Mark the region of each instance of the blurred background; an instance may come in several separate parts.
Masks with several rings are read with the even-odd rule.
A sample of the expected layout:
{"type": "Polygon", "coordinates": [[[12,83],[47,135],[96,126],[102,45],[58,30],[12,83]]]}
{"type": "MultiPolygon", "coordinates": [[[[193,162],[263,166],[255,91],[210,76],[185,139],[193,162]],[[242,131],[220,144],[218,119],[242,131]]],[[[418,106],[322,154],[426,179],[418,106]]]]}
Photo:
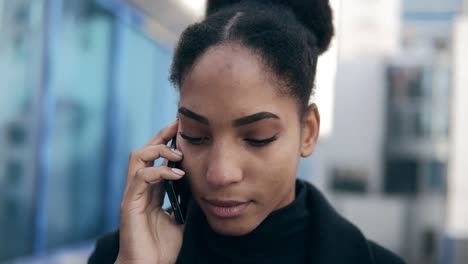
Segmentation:
{"type": "MultiPolygon", "coordinates": [[[[118,227],[120,201],[125,182],[128,152],[140,147],[160,129],[175,118],[178,96],[167,80],[173,49],[180,33],[186,26],[202,18],[205,2],[199,0],[0,0],[0,263],[85,263],[96,238],[118,227]]],[[[335,15],[336,36],[329,51],[320,58],[314,101],[318,104],[322,117],[321,139],[314,156],[302,160],[298,176],[312,182],[326,194],[338,211],[360,227],[367,236],[402,256],[409,263],[432,263],[455,264],[468,263],[468,126],[468,80],[468,0],[331,0],[335,15]]]]}

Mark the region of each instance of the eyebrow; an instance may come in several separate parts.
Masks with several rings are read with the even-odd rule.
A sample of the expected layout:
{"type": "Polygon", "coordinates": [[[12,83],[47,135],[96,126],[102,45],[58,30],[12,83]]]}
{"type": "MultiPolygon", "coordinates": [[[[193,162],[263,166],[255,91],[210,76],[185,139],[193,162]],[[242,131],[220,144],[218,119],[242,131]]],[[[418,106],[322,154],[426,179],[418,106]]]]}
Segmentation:
{"type": "Polygon", "coordinates": [[[203,124],[209,125],[209,123],[208,119],[198,114],[197,114],[190,110],[184,107],[180,107],[177,112],[187,117],[203,124]]]}
{"type": "MultiPolygon", "coordinates": [[[[235,128],[236,127],[247,125],[256,122],[260,121],[260,120],[272,118],[273,119],[280,119],[280,117],[270,112],[260,112],[234,120],[233,119],[232,124],[235,128]]],[[[184,107],[180,107],[177,112],[189,118],[206,125],[209,125],[209,122],[207,118],[192,111],[184,107]]]]}

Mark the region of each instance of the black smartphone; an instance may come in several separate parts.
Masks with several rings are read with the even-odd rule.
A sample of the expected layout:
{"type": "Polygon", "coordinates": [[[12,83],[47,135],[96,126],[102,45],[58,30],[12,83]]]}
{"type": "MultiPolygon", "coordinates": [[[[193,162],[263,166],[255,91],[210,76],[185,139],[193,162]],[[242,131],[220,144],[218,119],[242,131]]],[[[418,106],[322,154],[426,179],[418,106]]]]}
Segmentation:
{"type": "MultiPolygon", "coordinates": [[[[164,185],[165,191],[168,196],[175,219],[178,224],[184,224],[187,210],[188,198],[189,198],[188,187],[186,183],[185,176],[179,180],[164,180],[164,185]]],[[[180,168],[179,162],[168,161],[168,167],[173,168],[180,168]]],[[[170,147],[176,149],[176,135],[171,142],[170,147]]]]}

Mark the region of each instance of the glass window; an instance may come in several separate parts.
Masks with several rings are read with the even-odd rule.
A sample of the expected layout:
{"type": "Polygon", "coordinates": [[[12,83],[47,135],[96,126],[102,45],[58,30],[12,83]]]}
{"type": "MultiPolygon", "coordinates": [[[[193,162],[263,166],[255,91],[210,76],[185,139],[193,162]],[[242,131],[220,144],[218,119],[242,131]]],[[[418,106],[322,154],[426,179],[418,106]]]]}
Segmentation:
{"type": "MultiPolygon", "coordinates": [[[[118,168],[119,175],[114,175],[118,191],[113,198],[120,203],[125,184],[128,158],[129,153],[133,150],[139,149],[159,131],[176,117],[177,98],[175,89],[168,83],[169,71],[172,55],[171,50],[160,45],[154,40],[149,38],[140,30],[132,25],[126,25],[122,38],[122,46],[121,71],[118,76],[118,84],[121,91],[121,114],[122,120],[119,120],[121,129],[118,131],[121,141],[116,143],[119,147],[118,168]]],[[[111,221],[112,227],[118,222],[119,212],[117,207],[111,214],[111,218],[117,221],[111,221]]]]}
{"type": "Polygon", "coordinates": [[[419,109],[415,109],[415,112],[413,116],[414,120],[412,123],[414,125],[414,129],[412,135],[416,138],[428,138],[431,136],[432,128],[432,123],[433,119],[431,115],[432,109],[429,107],[420,107],[419,109]]]}
{"type": "Polygon", "coordinates": [[[446,190],[447,167],[446,162],[439,161],[435,160],[431,160],[426,162],[425,167],[426,165],[425,187],[428,192],[433,192],[444,193],[446,190]]]}
{"type": "Polygon", "coordinates": [[[123,67],[121,79],[125,97],[125,130],[126,138],[129,150],[133,150],[141,147],[156,134],[159,129],[176,117],[176,101],[175,90],[170,86],[168,81],[171,58],[171,54],[170,50],[160,46],[151,39],[145,36],[141,31],[134,28],[128,28],[124,35],[123,67]]]}
{"type": "Polygon", "coordinates": [[[0,261],[11,258],[32,253],[32,240],[34,212],[34,163],[35,129],[37,106],[34,95],[37,90],[40,76],[42,32],[41,26],[43,6],[43,0],[33,0],[29,1],[0,1],[0,70],[1,74],[0,89],[0,261]]]}
{"type": "Polygon", "coordinates": [[[420,170],[418,161],[414,159],[398,159],[392,160],[390,159],[386,161],[385,168],[384,191],[385,193],[396,194],[415,194],[419,191],[418,186],[419,170],[420,170]]]}
{"type": "MultiPolygon", "coordinates": [[[[92,239],[109,228],[106,208],[109,204],[109,197],[120,203],[121,197],[109,196],[109,189],[106,185],[108,139],[109,134],[108,118],[118,117],[119,131],[112,131],[120,141],[110,143],[118,145],[120,175],[112,175],[112,179],[123,189],[129,151],[140,147],[158,131],[175,118],[177,101],[176,91],[168,82],[169,69],[172,55],[171,49],[161,46],[131,25],[126,24],[118,52],[120,60],[113,60],[111,54],[115,39],[115,17],[97,5],[95,1],[67,0],[63,4],[57,32],[53,32],[56,45],[52,51],[51,91],[52,95],[51,134],[46,146],[49,154],[47,160],[46,213],[47,217],[46,244],[48,251],[82,241],[92,239]],[[123,95],[117,105],[121,114],[113,116],[110,100],[111,89],[118,89],[123,95]],[[116,74],[118,86],[111,87],[111,74],[116,74]]],[[[38,183],[35,168],[35,148],[40,142],[36,142],[39,111],[45,103],[38,94],[41,83],[44,34],[44,0],[0,1],[0,70],[3,74],[0,90],[0,261],[33,254],[35,211],[35,187],[38,183]]],[[[117,209],[112,217],[119,219],[117,209]]]]}
{"type": "Polygon", "coordinates": [[[365,168],[351,167],[334,167],[331,171],[331,175],[330,186],[332,190],[339,192],[366,193],[368,190],[368,175],[365,168]]]}
{"type": "Polygon", "coordinates": [[[94,237],[101,232],[104,207],[104,178],[106,159],[105,152],[106,114],[109,89],[110,52],[113,20],[111,15],[89,1],[65,1],[59,30],[55,56],[53,77],[54,105],[52,134],[50,144],[49,173],[47,197],[47,248],[51,249],[94,237]]]}
{"type": "Polygon", "coordinates": [[[423,70],[419,67],[415,66],[411,67],[411,66],[406,67],[398,66],[390,66],[388,70],[388,83],[390,91],[389,95],[392,99],[397,100],[405,99],[410,98],[417,98],[422,96],[424,88],[423,77],[423,70]]]}

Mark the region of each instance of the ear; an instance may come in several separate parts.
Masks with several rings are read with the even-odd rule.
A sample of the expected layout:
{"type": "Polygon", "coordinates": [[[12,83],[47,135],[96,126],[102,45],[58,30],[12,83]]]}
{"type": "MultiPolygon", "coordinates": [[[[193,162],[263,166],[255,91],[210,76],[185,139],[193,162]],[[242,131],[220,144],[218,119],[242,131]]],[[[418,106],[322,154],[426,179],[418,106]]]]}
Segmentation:
{"type": "Polygon", "coordinates": [[[317,143],[320,129],[320,115],[316,104],[310,104],[305,113],[302,121],[301,142],[301,156],[306,157],[310,156],[313,152],[317,143]]]}

